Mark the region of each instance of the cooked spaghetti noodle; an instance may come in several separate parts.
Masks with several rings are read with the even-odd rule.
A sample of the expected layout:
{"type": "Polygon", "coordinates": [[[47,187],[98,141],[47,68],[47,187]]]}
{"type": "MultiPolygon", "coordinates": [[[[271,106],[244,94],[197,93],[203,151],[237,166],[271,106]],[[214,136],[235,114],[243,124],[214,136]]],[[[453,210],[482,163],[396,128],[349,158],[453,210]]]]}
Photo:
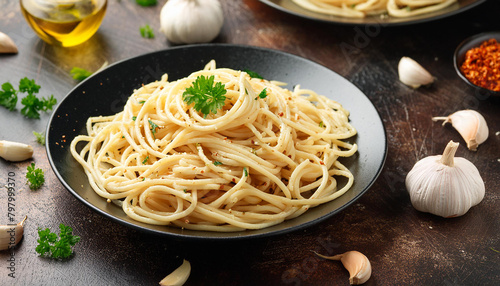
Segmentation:
{"type": "Polygon", "coordinates": [[[357,18],[362,18],[368,15],[374,15],[386,13],[391,16],[396,17],[409,17],[441,10],[457,2],[457,0],[291,0],[305,9],[324,14],[338,16],[357,18]]]}
{"type": "Polygon", "coordinates": [[[215,62],[211,61],[204,69],[179,80],[169,82],[167,75],[134,91],[128,100],[122,112],[109,116],[89,117],[87,124],[87,135],[79,135],[71,143],[71,153],[82,166],[94,191],[110,202],[118,202],[130,218],[147,224],[172,225],[188,229],[215,231],[234,231],[265,228],[302,214],[312,207],[334,200],[350,189],[354,179],[352,173],[338,161],[338,157],[348,157],[356,153],[358,146],[341,140],[355,136],[356,130],[348,122],[349,113],[339,103],[298,86],[292,91],[282,88],[280,83],[250,77],[247,72],[215,67],[215,62]],[[215,81],[224,84],[227,91],[224,106],[215,113],[204,116],[183,101],[183,93],[201,75],[214,77],[215,81]],[[267,95],[264,99],[258,95],[265,89],[267,95]],[[345,183],[337,184],[339,177],[345,177],[345,183]]]}

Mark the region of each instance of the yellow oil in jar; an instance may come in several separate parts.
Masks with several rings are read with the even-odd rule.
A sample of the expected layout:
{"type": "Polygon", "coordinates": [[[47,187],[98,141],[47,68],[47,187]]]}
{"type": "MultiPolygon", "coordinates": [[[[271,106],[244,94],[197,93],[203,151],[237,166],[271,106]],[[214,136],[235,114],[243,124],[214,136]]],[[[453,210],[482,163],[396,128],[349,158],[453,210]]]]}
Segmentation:
{"type": "Polygon", "coordinates": [[[20,0],[21,9],[27,21],[38,36],[46,42],[50,44],[66,47],[74,46],[82,43],[89,39],[98,29],[105,14],[107,4],[107,0],[20,0]]]}

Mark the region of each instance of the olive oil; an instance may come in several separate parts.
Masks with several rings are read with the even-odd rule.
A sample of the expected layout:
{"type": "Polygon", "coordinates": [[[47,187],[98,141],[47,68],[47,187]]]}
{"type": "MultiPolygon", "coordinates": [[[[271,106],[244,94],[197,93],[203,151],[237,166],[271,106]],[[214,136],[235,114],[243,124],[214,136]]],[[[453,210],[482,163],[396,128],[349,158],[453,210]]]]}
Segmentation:
{"type": "Polygon", "coordinates": [[[38,36],[46,42],[50,44],[66,47],[74,46],[82,43],[90,38],[98,29],[101,23],[105,13],[107,5],[107,0],[20,0],[21,9],[27,21],[38,36]]]}

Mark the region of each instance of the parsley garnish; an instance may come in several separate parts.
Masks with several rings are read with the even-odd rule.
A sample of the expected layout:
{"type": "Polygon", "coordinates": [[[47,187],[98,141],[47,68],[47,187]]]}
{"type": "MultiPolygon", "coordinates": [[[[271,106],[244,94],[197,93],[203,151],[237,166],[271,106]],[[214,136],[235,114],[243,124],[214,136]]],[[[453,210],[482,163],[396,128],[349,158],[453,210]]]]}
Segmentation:
{"type": "Polygon", "coordinates": [[[4,106],[5,107],[11,111],[15,110],[18,99],[17,94],[17,92],[9,82],[7,82],[1,85],[2,89],[0,92],[0,105],[4,106]]]}
{"type": "Polygon", "coordinates": [[[141,6],[152,6],[157,4],[157,0],[136,0],[136,3],[141,6]]]}
{"type": "Polygon", "coordinates": [[[214,87],[214,77],[213,75],[207,78],[205,76],[201,75],[193,82],[193,86],[187,88],[183,94],[183,99],[188,105],[194,103],[194,109],[202,113],[206,117],[209,113],[216,114],[218,109],[220,109],[224,106],[226,98],[224,95],[226,92],[225,85],[220,82],[217,82],[214,87]]]}
{"type": "Polygon", "coordinates": [[[214,161],[213,164],[216,166],[223,165],[223,163],[218,161],[214,161]]]}
{"type": "Polygon", "coordinates": [[[144,160],[143,159],[142,164],[146,164],[149,158],[149,156],[146,156],[144,160]]]}
{"type": "Polygon", "coordinates": [[[259,95],[259,98],[263,99],[267,97],[267,88],[265,88],[259,93],[258,97],[259,95]]]}
{"type": "Polygon", "coordinates": [[[152,130],[153,138],[156,139],[155,136],[156,130],[159,126],[150,120],[148,120],[150,127],[151,132],[152,130]]]}
{"type": "Polygon", "coordinates": [[[245,69],[247,70],[243,70],[251,77],[254,78],[263,79],[263,77],[259,74],[253,71],[249,70],[245,69]]]}
{"type": "Polygon", "coordinates": [[[132,120],[135,121],[136,121],[137,116],[132,116],[132,120]]]}
{"type": "Polygon", "coordinates": [[[34,80],[31,80],[26,77],[21,79],[19,83],[19,89],[17,92],[9,82],[2,84],[2,91],[0,91],[0,105],[1,105],[12,111],[15,110],[18,99],[17,94],[20,92],[29,94],[20,101],[24,106],[21,111],[23,115],[29,118],[40,119],[40,110],[45,112],[52,109],[52,108],[57,102],[57,101],[52,94],[50,98],[44,99],[46,98],[39,99],[35,94],[39,92],[40,86],[36,84],[34,80]]]}
{"type": "Polygon", "coordinates": [[[73,67],[70,72],[70,73],[75,80],[81,81],[92,75],[92,72],[89,71],[82,68],[77,67],[73,67]]]}
{"type": "Polygon", "coordinates": [[[137,103],[142,104],[143,104],[147,101],[142,100],[144,101],[140,101],[137,103]]]}
{"type": "Polygon", "coordinates": [[[323,122],[322,120],[319,124],[319,127],[323,128],[324,127],[325,127],[323,122]]]}
{"type": "Polygon", "coordinates": [[[245,177],[246,176],[248,176],[248,170],[245,166],[243,169],[245,177]]]}
{"type": "Polygon", "coordinates": [[[39,168],[35,168],[35,163],[31,163],[27,168],[26,178],[28,179],[28,182],[30,189],[35,190],[41,187],[45,180],[44,178],[44,174],[43,170],[39,168]]]}
{"type": "Polygon", "coordinates": [[[153,29],[147,24],[147,25],[140,27],[140,33],[143,38],[154,38],[155,36],[153,29]]]}
{"type": "Polygon", "coordinates": [[[45,145],[45,136],[43,132],[41,133],[39,133],[35,131],[33,131],[33,133],[35,136],[38,143],[42,145],[45,145]]]}
{"type": "Polygon", "coordinates": [[[59,226],[60,231],[59,236],[59,240],[56,233],[52,233],[48,228],[44,229],[38,228],[39,239],[37,240],[38,244],[36,248],[36,252],[42,256],[57,259],[68,258],[73,252],[72,247],[80,241],[80,237],[72,235],[72,228],[61,223],[59,226]]]}

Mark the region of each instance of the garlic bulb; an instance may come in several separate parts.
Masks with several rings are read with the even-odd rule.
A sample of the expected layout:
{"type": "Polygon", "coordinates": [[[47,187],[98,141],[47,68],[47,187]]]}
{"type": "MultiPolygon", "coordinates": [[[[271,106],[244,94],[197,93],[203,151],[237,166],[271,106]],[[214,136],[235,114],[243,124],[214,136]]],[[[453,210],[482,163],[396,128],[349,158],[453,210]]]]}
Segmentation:
{"type": "Polygon", "coordinates": [[[472,110],[462,110],[454,113],[446,117],[433,117],[432,119],[433,121],[444,120],[443,125],[447,123],[451,123],[453,127],[457,130],[466,142],[468,149],[476,152],[478,145],[483,143],[489,137],[489,132],[487,124],[484,118],[481,114],[476,111],[472,110]]]}
{"type": "Polygon", "coordinates": [[[184,284],[188,279],[190,275],[191,270],[191,266],[188,260],[183,260],[183,262],[181,266],[180,266],[175,270],[164,278],[158,283],[162,286],[180,286],[184,284]]]}
{"type": "Polygon", "coordinates": [[[315,252],[319,256],[326,259],[333,260],[340,260],[344,266],[348,271],[350,275],[349,281],[351,285],[357,285],[365,283],[371,276],[372,269],[371,264],[367,257],[363,254],[357,251],[349,251],[342,254],[331,256],[325,256],[315,252]]]}
{"type": "Polygon", "coordinates": [[[454,156],[459,144],[452,141],[450,141],[446,147],[442,156],[440,155],[427,157],[417,162],[408,174],[406,178],[406,187],[410,196],[411,202],[415,209],[423,212],[427,212],[447,218],[452,217],[463,216],[471,207],[480,203],[484,197],[485,193],[485,186],[478,170],[471,162],[464,158],[454,156]]]}
{"type": "Polygon", "coordinates": [[[161,30],[172,43],[183,44],[210,42],[218,35],[222,27],[224,18],[222,8],[219,0],[168,0],[162,9],[160,15],[161,30]]]}
{"type": "Polygon", "coordinates": [[[33,148],[29,145],[22,143],[0,140],[0,157],[8,161],[14,161],[12,162],[22,161],[26,160],[32,157],[33,153],[33,148]]]}
{"type": "Polygon", "coordinates": [[[402,57],[399,62],[398,67],[398,72],[400,81],[405,84],[411,87],[416,88],[420,87],[422,85],[428,85],[434,82],[434,77],[425,69],[418,63],[414,60],[408,57],[402,57]]]}

